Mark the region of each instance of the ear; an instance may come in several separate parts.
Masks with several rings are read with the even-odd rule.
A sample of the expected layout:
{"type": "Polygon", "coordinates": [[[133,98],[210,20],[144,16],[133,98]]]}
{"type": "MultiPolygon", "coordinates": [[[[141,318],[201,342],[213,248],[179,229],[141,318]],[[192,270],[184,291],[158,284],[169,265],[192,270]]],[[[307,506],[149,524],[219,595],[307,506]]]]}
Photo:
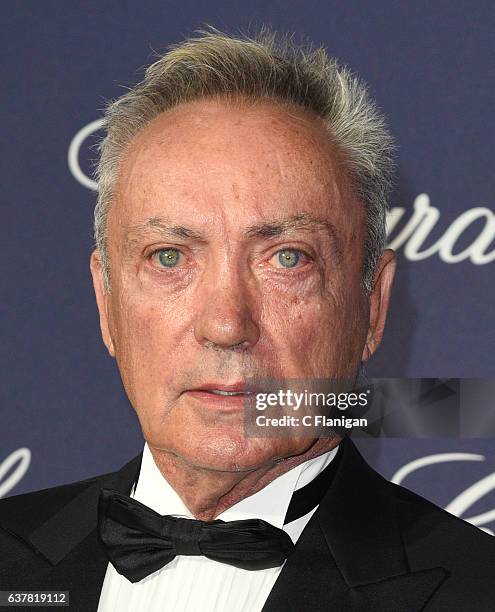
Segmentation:
{"type": "Polygon", "coordinates": [[[90,259],[90,266],[99,314],[101,334],[104,343],[110,355],[115,358],[115,350],[110,330],[109,319],[109,295],[105,288],[103,272],[103,265],[99,251],[96,248],[92,253],[90,259]]]}
{"type": "Polygon", "coordinates": [[[390,249],[385,249],[377,264],[373,282],[373,288],[369,298],[370,314],[368,332],[365,346],[363,350],[362,361],[365,362],[371,357],[378,347],[381,341],[383,335],[391,294],[392,286],[396,268],[396,259],[395,252],[390,249]]]}

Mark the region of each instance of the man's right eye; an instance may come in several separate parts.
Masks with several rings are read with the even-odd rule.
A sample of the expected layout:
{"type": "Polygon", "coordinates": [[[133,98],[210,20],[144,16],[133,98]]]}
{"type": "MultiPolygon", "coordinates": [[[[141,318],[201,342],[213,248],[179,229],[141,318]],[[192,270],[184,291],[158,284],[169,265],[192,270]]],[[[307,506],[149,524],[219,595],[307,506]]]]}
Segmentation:
{"type": "Polygon", "coordinates": [[[168,248],[164,249],[160,249],[152,253],[151,257],[158,266],[166,268],[171,268],[176,267],[180,260],[182,255],[181,251],[175,248],[168,248]]]}

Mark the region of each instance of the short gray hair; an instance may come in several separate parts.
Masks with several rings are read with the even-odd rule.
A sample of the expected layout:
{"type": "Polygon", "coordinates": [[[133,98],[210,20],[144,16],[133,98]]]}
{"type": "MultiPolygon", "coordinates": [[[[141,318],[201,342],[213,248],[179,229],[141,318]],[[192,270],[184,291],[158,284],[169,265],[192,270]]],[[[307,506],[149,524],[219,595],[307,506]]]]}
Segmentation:
{"type": "Polygon", "coordinates": [[[105,136],[99,144],[99,158],[95,174],[99,189],[94,215],[94,239],[101,256],[106,290],[110,292],[110,277],[107,246],[107,216],[115,191],[120,164],[124,153],[134,136],[161,113],[186,102],[214,97],[243,98],[254,100],[271,100],[304,110],[322,119],[333,140],[346,157],[348,169],[358,196],[366,210],[367,228],[362,286],[367,293],[371,291],[376,264],[385,246],[387,201],[393,174],[393,141],[386,127],[384,118],[370,98],[365,83],[329,56],[323,47],[295,44],[291,35],[281,35],[264,26],[255,36],[226,34],[208,26],[179,44],[171,45],[166,53],[146,69],[144,79],[119,98],[107,105],[104,115],[105,136]]]}

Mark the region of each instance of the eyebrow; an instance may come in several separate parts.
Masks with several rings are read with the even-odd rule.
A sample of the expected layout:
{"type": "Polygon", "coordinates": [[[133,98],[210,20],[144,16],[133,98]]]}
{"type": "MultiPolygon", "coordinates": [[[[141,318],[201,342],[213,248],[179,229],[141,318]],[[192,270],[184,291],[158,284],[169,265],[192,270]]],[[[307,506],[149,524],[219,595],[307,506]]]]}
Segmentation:
{"type": "Polygon", "coordinates": [[[246,230],[246,235],[249,237],[269,238],[283,236],[292,232],[300,231],[315,232],[324,230],[330,239],[332,248],[339,261],[342,257],[343,251],[341,241],[338,233],[334,225],[326,219],[315,216],[309,213],[298,213],[284,218],[249,226],[246,230]]]}
{"type": "MultiPolygon", "coordinates": [[[[323,230],[329,237],[336,254],[340,257],[342,256],[342,247],[338,232],[333,224],[327,220],[308,213],[299,213],[292,215],[248,226],[245,230],[245,236],[250,239],[261,238],[267,239],[281,236],[298,231],[314,232],[323,230]]],[[[161,238],[170,239],[178,238],[182,239],[205,240],[205,236],[193,229],[182,225],[168,223],[161,217],[152,217],[142,223],[129,227],[126,235],[125,242],[130,245],[138,243],[140,239],[152,233],[159,234],[161,238]]]]}
{"type": "Polygon", "coordinates": [[[188,227],[180,225],[172,225],[168,223],[161,217],[152,217],[141,223],[128,227],[125,239],[125,243],[131,246],[137,243],[144,237],[151,233],[158,234],[163,238],[173,239],[175,238],[199,240],[203,239],[203,235],[188,227]]]}
{"type": "Polygon", "coordinates": [[[307,213],[300,213],[291,216],[271,221],[258,224],[253,224],[246,229],[246,235],[249,237],[257,237],[264,238],[277,237],[295,231],[307,231],[326,230],[329,234],[337,236],[337,233],[333,224],[326,220],[319,218],[307,213]]]}

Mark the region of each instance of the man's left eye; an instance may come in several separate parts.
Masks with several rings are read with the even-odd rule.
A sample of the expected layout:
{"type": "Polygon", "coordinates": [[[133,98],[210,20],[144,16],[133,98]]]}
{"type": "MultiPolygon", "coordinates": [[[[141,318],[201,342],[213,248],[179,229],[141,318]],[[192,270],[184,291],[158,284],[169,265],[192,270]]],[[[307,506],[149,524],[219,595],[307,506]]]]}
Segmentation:
{"type": "Polygon", "coordinates": [[[304,255],[302,252],[296,249],[284,249],[277,252],[272,258],[275,262],[275,267],[284,268],[292,268],[296,267],[299,262],[304,255]]]}

